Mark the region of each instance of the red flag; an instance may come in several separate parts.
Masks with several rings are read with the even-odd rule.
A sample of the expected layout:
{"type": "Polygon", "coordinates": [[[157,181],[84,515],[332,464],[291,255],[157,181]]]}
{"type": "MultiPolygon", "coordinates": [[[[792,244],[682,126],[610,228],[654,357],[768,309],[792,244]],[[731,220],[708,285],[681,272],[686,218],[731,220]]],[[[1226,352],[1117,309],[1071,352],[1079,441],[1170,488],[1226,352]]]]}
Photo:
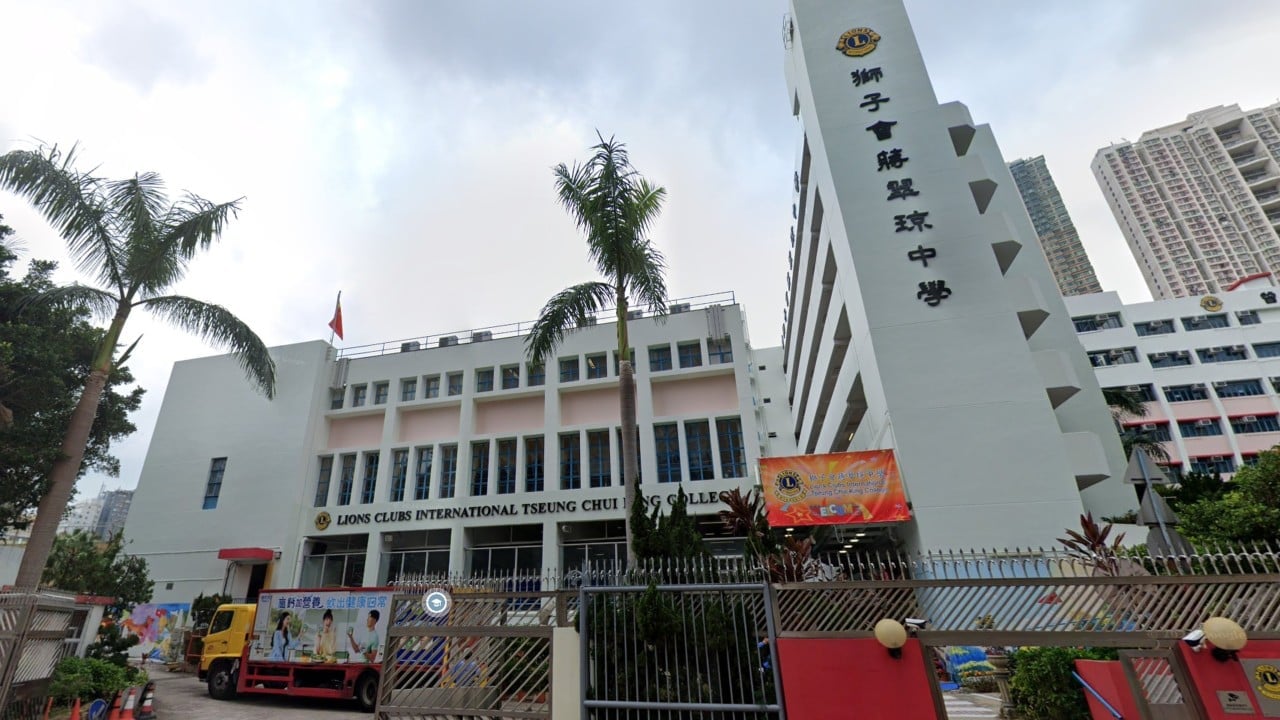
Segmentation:
{"type": "Polygon", "coordinates": [[[340,292],[335,307],[334,315],[328,325],[339,339],[344,339],[343,330],[342,310],[340,300],[340,292]]]}

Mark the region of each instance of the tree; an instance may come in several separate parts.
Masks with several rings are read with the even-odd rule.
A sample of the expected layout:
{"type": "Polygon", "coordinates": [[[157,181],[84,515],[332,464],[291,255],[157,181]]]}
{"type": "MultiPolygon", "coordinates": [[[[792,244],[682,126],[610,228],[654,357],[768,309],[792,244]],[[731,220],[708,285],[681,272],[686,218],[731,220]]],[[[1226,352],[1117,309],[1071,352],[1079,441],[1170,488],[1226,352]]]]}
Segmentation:
{"type": "Polygon", "coordinates": [[[104,543],[94,534],[81,530],[57,536],[42,578],[43,585],[65,591],[113,598],[113,603],[107,613],[116,618],[122,611],[152,600],[153,585],[145,558],[123,554],[124,543],[122,534],[118,533],[104,543]]]}
{"type": "Polygon", "coordinates": [[[219,238],[227,221],[237,213],[240,200],[217,204],[189,193],[171,204],[160,176],[150,171],[120,180],[105,180],[75,169],[75,150],[64,153],[55,146],[29,151],[13,151],[0,157],[0,187],[28,199],[65,240],[80,270],[93,277],[102,287],[76,284],[51,290],[38,296],[39,302],[83,307],[110,321],[90,363],[84,387],[69,420],[60,447],[61,455],[54,461],[14,585],[33,588],[38,583],[51,550],[58,525],[74,489],[107,381],[116,365],[123,365],[137,341],[117,355],[126,323],[133,312],[144,309],[233,353],[252,382],[270,399],[275,393],[275,366],[263,341],[244,323],[221,306],[165,292],[182,279],[191,261],[219,238]]]}
{"type": "MultiPolygon", "coordinates": [[[[3,243],[4,228],[0,225],[0,401],[9,424],[0,421],[0,528],[26,525],[26,515],[44,495],[50,470],[60,454],[59,447],[96,349],[105,333],[86,322],[90,313],[80,308],[25,303],[27,299],[56,289],[51,277],[55,263],[33,260],[24,279],[11,278],[8,268],[17,258],[3,243]]],[[[117,476],[120,464],[110,453],[110,444],[136,430],[127,415],[138,408],[144,391],[140,388],[124,389],[134,379],[125,367],[116,367],[109,376],[85,452],[80,474],[89,469],[117,476]]]]}
{"type": "Polygon", "coordinates": [[[701,534],[697,528],[696,521],[688,514],[687,507],[688,496],[680,485],[669,514],[662,513],[660,502],[654,505],[651,514],[645,515],[643,501],[636,504],[632,517],[635,522],[633,544],[638,558],[647,559],[680,558],[684,559],[704,557],[707,553],[701,534]],[[634,517],[637,513],[642,519],[634,517]]]}
{"type": "Polygon", "coordinates": [[[1142,450],[1150,457],[1158,462],[1167,462],[1170,458],[1163,444],[1150,433],[1134,426],[1125,426],[1124,421],[1129,418],[1138,419],[1147,417],[1148,411],[1142,396],[1137,393],[1120,388],[1102,388],[1104,399],[1110,408],[1114,424],[1121,439],[1126,458],[1130,458],[1135,449],[1142,450]]]}
{"type": "Polygon", "coordinates": [[[1221,544],[1273,542],[1280,537],[1280,451],[1273,449],[1259,454],[1257,463],[1240,469],[1222,493],[1216,494],[1211,490],[1204,492],[1199,499],[1182,503],[1177,508],[1180,518],[1179,531],[1192,542],[1221,544]]]}
{"type": "MultiPolygon", "coordinates": [[[[605,281],[591,281],[569,287],[553,296],[543,308],[526,341],[526,351],[532,363],[543,363],[572,329],[582,326],[609,302],[615,303],[619,379],[624,503],[629,510],[636,507],[638,491],[638,464],[634,373],[628,336],[627,315],[631,304],[645,306],[658,315],[666,314],[667,293],[664,276],[665,260],[646,236],[659,213],[666,194],[665,189],[651,184],[631,166],[624,144],[601,136],[591,159],[570,169],[563,163],[554,169],[558,198],[586,236],[589,256],[605,281]]],[[[638,557],[630,522],[626,532],[629,563],[633,565],[638,557]]]]}

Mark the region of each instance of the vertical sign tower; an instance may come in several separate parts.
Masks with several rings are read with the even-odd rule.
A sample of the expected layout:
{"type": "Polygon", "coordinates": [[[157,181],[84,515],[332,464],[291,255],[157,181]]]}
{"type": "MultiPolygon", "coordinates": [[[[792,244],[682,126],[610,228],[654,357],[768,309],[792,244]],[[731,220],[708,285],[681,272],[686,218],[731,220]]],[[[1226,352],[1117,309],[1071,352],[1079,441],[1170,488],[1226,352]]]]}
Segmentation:
{"type": "Polygon", "coordinates": [[[914,512],[905,537],[915,549],[948,547],[1047,546],[1086,509],[1115,514],[1137,506],[1132,490],[1120,484],[1125,460],[1109,414],[1010,174],[988,126],[975,126],[963,104],[938,105],[901,0],[794,0],[784,28],[788,83],[794,112],[800,123],[788,305],[784,327],[784,353],[797,445],[807,453],[894,447],[914,512]]]}

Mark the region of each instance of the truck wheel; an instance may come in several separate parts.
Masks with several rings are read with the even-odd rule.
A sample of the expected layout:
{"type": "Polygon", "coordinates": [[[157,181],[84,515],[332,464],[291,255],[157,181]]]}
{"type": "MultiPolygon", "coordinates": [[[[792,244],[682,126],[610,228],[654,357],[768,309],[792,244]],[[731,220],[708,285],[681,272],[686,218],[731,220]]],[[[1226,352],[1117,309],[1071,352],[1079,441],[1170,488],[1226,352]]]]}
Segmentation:
{"type": "Polygon", "coordinates": [[[375,711],[378,693],[378,675],[372,672],[368,672],[360,676],[355,685],[355,696],[360,708],[363,712],[370,713],[375,711]]]}
{"type": "Polygon", "coordinates": [[[236,696],[237,676],[232,663],[226,660],[220,660],[213,663],[208,672],[208,692],[211,698],[222,700],[230,700],[236,696]]]}

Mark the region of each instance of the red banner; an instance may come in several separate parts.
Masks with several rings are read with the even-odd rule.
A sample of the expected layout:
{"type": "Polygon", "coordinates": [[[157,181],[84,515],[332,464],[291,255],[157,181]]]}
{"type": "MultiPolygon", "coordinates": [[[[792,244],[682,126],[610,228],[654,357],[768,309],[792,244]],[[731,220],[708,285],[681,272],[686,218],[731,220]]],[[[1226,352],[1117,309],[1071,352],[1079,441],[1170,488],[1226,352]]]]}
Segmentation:
{"type": "Polygon", "coordinates": [[[892,450],[866,451],[787,457],[760,458],[760,475],[769,523],[773,527],[901,522],[910,519],[904,485],[892,450]]]}

